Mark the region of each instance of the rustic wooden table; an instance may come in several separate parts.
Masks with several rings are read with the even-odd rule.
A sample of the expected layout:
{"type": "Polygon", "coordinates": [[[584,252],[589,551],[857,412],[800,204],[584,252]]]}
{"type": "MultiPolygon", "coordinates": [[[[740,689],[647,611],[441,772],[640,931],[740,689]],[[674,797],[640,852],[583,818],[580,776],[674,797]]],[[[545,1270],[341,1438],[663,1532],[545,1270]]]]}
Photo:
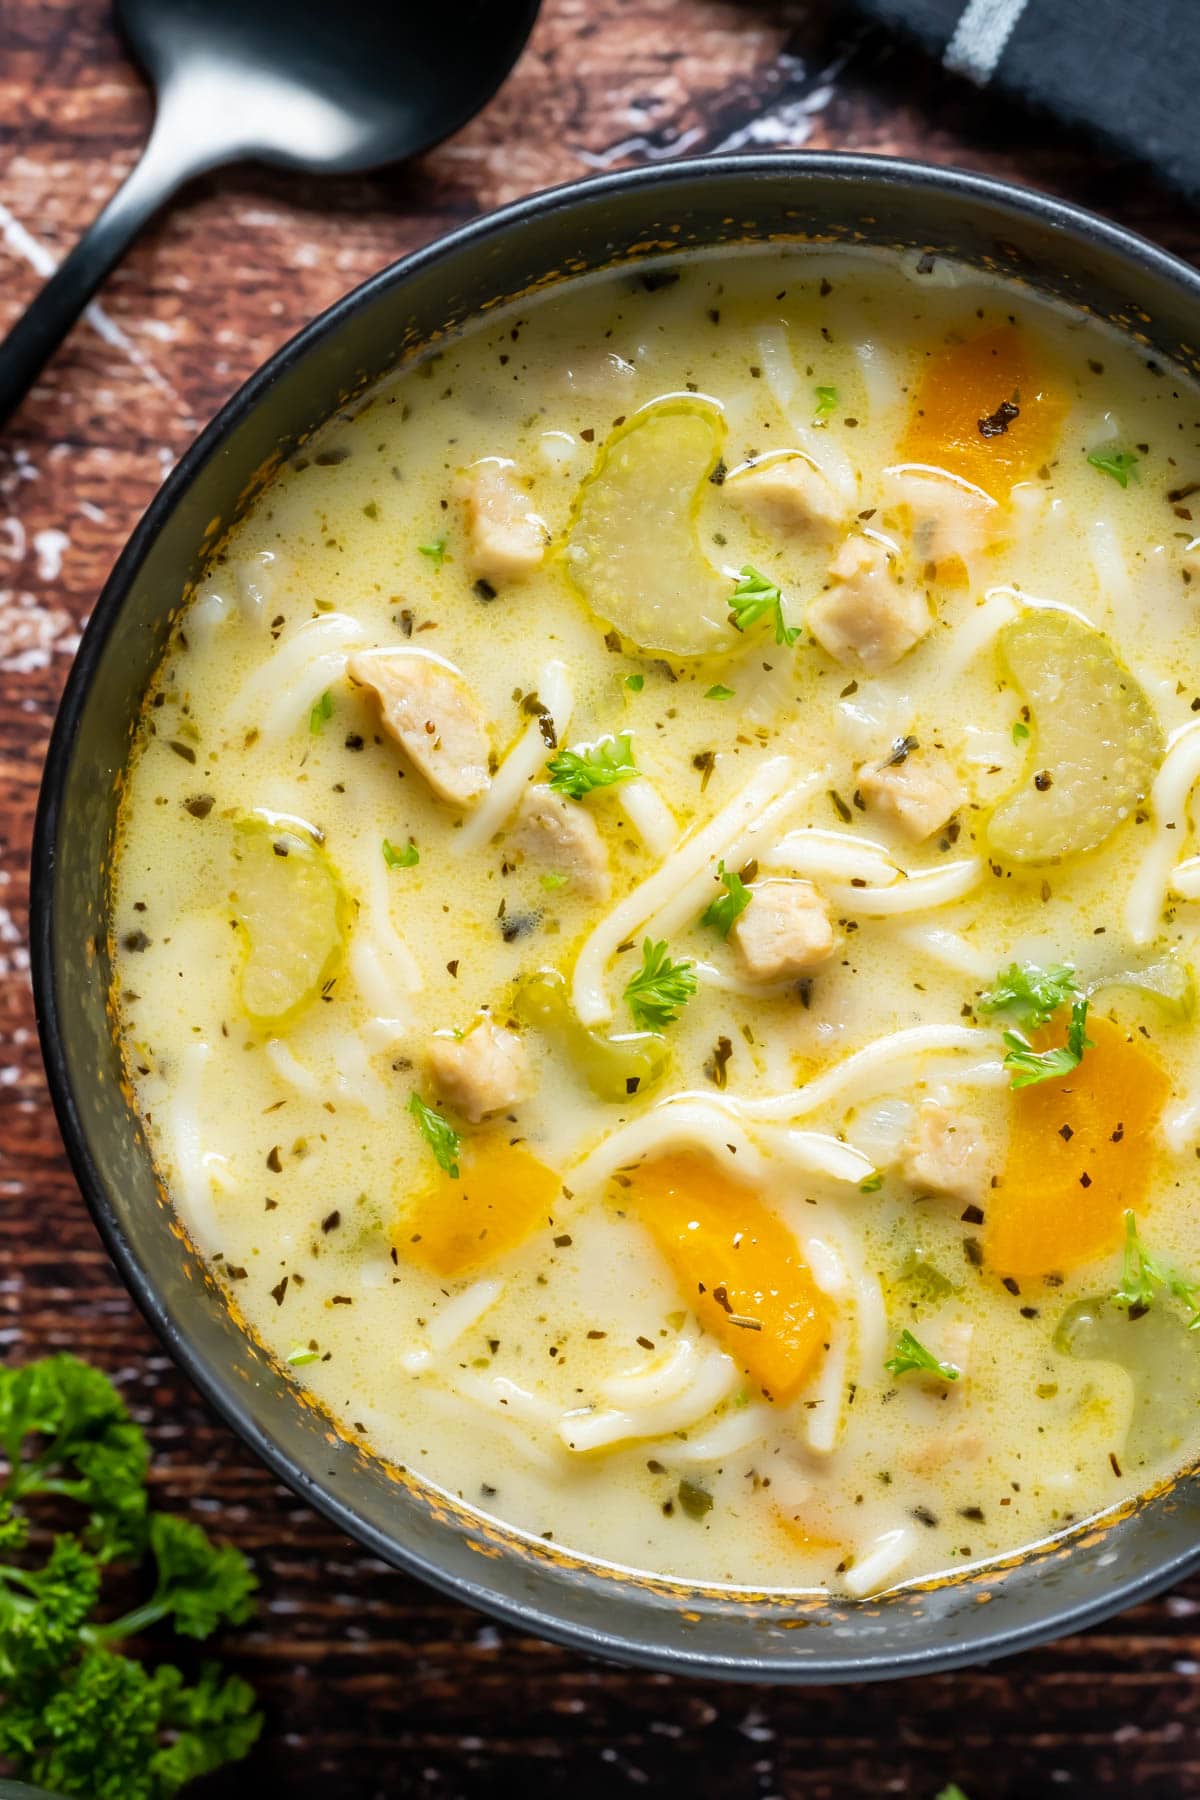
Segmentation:
{"type": "MultiPolygon", "coordinates": [[[[46,1096],[34,1031],[25,942],[26,868],[40,766],[56,702],[80,630],[117,551],[168,469],[221,401],[296,328],[364,277],[458,221],[529,191],[593,171],[684,153],[784,144],[908,153],[1009,175],[1095,206],[1186,255],[1200,255],[1200,221],[1135,168],[1113,165],[1086,143],[967,89],[827,0],[550,0],[510,82],[478,121],[443,148],[396,174],[318,184],[247,170],[204,180],[137,247],[0,441],[0,1117],[0,1354],[16,1360],[67,1347],[110,1369],[154,1440],[158,1497],[246,1548],[260,1567],[264,1597],[257,1625],[230,1642],[230,1661],[259,1687],[269,1723],[253,1762],[213,1787],[221,1795],[464,1798],[522,1790],[581,1799],[648,1793],[749,1800],[900,1795],[925,1800],[952,1778],[975,1800],[1054,1794],[1200,1796],[1200,1582],[1072,1640],[988,1668],[886,1687],[778,1693],[610,1669],[492,1624],[386,1569],[293,1500],[206,1411],[154,1342],[109,1266],[66,1165],[46,1096]]],[[[149,101],[119,48],[104,0],[0,0],[0,326],[8,324],[134,160],[147,128],[149,101]]]]}

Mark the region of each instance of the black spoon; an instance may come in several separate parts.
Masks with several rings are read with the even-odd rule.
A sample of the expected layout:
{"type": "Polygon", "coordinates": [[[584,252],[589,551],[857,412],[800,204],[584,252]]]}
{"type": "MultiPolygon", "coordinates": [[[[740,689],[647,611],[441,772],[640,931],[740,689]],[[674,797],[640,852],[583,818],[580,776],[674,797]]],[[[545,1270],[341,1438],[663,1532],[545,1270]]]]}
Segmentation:
{"type": "Polygon", "coordinates": [[[414,155],[451,134],[483,107],[510,70],[531,31],[539,0],[233,0],[115,0],[118,22],[158,93],[157,115],[142,159],[0,346],[0,422],[15,408],[136,233],[186,179],[219,165],[245,159],[330,174],[366,170],[414,155]]]}

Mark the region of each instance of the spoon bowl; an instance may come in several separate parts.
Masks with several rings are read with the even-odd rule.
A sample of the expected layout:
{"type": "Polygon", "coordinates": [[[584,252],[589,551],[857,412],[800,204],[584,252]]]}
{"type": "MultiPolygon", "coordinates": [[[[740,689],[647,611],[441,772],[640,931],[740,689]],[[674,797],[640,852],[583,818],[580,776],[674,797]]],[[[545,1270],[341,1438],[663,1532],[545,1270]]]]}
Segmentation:
{"type": "Polygon", "coordinates": [[[460,0],[454,9],[372,0],[219,0],[116,0],[116,22],[157,93],[155,122],[141,161],[0,345],[0,422],[12,412],[139,229],[186,180],[213,167],[247,160],[315,173],[341,174],[372,169],[412,157],[453,133],[484,106],[506,77],[529,36],[539,0],[460,0]]]}

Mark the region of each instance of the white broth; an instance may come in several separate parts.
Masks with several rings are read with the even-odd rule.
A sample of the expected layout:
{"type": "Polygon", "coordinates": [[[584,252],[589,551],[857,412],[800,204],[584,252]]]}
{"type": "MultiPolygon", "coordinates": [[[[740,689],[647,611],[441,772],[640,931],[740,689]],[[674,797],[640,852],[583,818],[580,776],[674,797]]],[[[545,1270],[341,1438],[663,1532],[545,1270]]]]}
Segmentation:
{"type": "Polygon", "coordinates": [[[113,884],[115,978],[125,1058],[158,1168],[188,1231],[254,1329],[327,1410],[387,1458],[518,1529],[613,1563],[704,1582],[863,1594],[1010,1553],[1129,1500],[1196,1457],[1200,1398],[1200,1067],[1191,966],[1200,870],[1187,801],[1200,767],[1199,570],[1188,496],[1200,475],[1198,394],[1126,338],[968,271],[855,252],[789,250],[690,257],[658,272],[581,279],[483,319],[330,423],[268,484],[187,603],[146,708],[124,795],[113,884]]]}

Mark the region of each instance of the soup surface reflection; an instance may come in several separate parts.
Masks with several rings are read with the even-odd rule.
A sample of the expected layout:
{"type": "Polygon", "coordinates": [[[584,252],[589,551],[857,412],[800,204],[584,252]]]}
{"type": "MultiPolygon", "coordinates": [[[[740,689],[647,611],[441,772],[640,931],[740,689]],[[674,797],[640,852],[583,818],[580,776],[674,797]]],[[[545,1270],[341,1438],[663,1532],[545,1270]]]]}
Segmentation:
{"type": "Polygon", "coordinates": [[[610,1562],[708,1582],[865,1594],[1011,1552],[1131,1498],[1193,1459],[1200,1441],[1200,1061],[1191,966],[1200,872],[1188,801],[1200,764],[1197,392],[1125,338],[948,264],[785,250],[705,257],[573,283],[486,318],[329,423],[271,482],[190,597],[146,708],[124,800],[112,902],[122,1045],[157,1163],[185,1225],[252,1326],[324,1407],[386,1457],[524,1531],[610,1562]]]}

